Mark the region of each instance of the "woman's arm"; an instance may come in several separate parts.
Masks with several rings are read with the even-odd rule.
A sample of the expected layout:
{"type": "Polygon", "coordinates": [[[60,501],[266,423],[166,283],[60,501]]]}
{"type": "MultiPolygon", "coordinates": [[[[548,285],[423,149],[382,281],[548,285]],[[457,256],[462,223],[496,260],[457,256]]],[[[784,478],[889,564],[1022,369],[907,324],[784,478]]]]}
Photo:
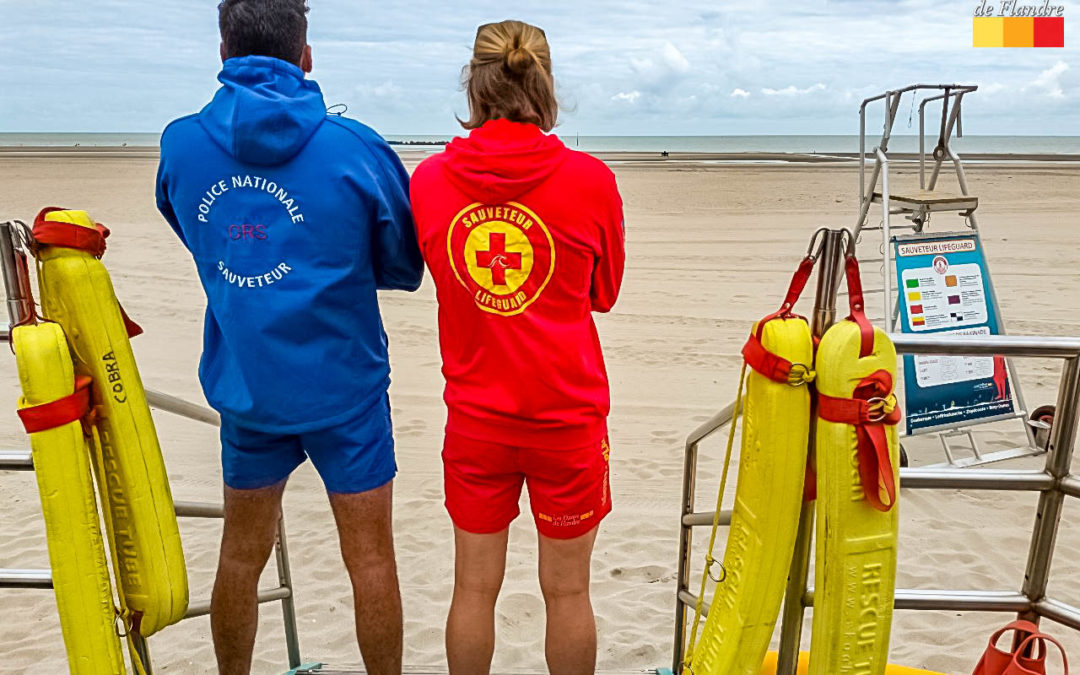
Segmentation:
{"type": "Polygon", "coordinates": [[[625,226],[621,199],[613,175],[609,174],[609,183],[600,227],[599,252],[594,263],[590,296],[593,311],[608,312],[614,305],[617,300],[623,276],[625,257],[625,226]]]}

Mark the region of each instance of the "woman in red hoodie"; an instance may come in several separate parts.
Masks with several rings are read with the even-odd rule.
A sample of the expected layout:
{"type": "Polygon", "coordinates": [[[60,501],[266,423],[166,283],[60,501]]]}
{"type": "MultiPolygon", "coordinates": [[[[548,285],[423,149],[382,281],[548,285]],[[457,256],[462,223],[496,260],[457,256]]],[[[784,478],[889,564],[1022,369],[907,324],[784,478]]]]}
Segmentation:
{"type": "Polygon", "coordinates": [[[595,622],[589,597],[589,565],[598,522],[611,510],[606,419],[609,411],[608,381],[592,313],[610,311],[619,291],[625,261],[622,203],[611,171],[600,161],[565,147],[551,132],[558,113],[548,44],[542,30],[515,20],[480,26],[466,77],[470,116],[462,125],[471,132],[417,167],[412,180],[412,204],[422,252],[436,284],[448,420],[443,451],[446,505],[455,527],[455,588],[445,638],[451,673],[488,673],[494,647],[494,608],[504,575],[509,524],[516,518],[522,485],[527,485],[533,515],[539,534],[539,578],[547,610],[546,658],[551,673],[593,673],[596,656],[595,622]]]}

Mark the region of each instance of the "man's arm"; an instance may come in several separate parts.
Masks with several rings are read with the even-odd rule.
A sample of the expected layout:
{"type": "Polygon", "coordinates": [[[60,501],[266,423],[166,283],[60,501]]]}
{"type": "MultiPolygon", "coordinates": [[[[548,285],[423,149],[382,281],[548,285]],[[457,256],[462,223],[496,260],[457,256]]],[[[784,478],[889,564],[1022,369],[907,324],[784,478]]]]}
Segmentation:
{"type": "Polygon", "coordinates": [[[163,138],[162,147],[156,181],[156,198],[157,208],[184,245],[187,247],[186,239],[180,226],[168,194],[168,180],[165,169],[166,159],[165,143],[163,138]]]}
{"type": "Polygon", "coordinates": [[[614,176],[610,176],[610,186],[604,211],[604,217],[601,223],[599,247],[600,251],[594,263],[590,295],[593,312],[609,312],[617,300],[623,277],[625,258],[625,229],[621,198],[614,180],[614,176]]]}
{"type": "Polygon", "coordinates": [[[423,264],[412,216],[409,194],[409,177],[397,154],[380,138],[378,143],[369,145],[378,164],[373,171],[376,187],[376,219],[372,235],[372,254],[377,289],[416,291],[419,287],[423,277],[423,264]]]}

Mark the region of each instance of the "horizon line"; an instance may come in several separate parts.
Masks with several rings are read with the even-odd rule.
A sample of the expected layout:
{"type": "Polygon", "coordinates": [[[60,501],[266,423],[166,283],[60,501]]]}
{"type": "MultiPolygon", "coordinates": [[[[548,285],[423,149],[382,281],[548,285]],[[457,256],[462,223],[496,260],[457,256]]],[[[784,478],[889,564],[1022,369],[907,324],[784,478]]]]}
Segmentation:
{"type": "MultiPolygon", "coordinates": [[[[749,133],[729,134],[717,133],[695,134],[600,134],[568,132],[555,135],[568,136],[583,136],[593,138],[708,138],[773,137],[835,136],[840,137],[858,137],[859,133],[818,132],[798,133],[749,133]]],[[[66,131],[46,131],[34,130],[6,131],[0,130],[0,135],[32,134],[41,135],[109,134],[114,135],[134,134],[147,135],[151,134],[160,135],[161,130],[149,131],[88,131],[84,130],[66,131]]],[[[1041,134],[1023,133],[1004,134],[1000,133],[967,133],[961,140],[968,137],[1053,138],[1080,138],[1080,133],[1041,134]]],[[[458,134],[419,132],[399,133],[379,132],[383,136],[429,136],[453,138],[458,134]]],[[[909,134],[893,134],[892,137],[918,137],[917,133],[909,134]]],[[[867,138],[872,138],[868,133],[867,138]]]]}

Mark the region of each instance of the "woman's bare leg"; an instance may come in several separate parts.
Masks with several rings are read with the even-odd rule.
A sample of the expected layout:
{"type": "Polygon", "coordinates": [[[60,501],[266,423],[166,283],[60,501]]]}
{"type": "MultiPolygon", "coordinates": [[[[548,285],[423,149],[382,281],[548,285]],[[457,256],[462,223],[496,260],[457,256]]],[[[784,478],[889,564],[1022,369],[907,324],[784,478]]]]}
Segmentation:
{"type": "Polygon", "coordinates": [[[573,539],[556,539],[539,535],[539,579],[546,605],[547,622],[545,648],[547,663],[551,675],[590,675],[595,672],[597,649],[596,625],[590,598],[590,560],[597,532],[595,528],[585,534],[573,539]]]}
{"type": "Polygon", "coordinates": [[[455,586],[446,628],[446,649],[450,675],[485,675],[489,672],[495,644],[495,605],[502,583],[505,569],[508,529],[492,534],[473,534],[455,527],[455,586]]]}

